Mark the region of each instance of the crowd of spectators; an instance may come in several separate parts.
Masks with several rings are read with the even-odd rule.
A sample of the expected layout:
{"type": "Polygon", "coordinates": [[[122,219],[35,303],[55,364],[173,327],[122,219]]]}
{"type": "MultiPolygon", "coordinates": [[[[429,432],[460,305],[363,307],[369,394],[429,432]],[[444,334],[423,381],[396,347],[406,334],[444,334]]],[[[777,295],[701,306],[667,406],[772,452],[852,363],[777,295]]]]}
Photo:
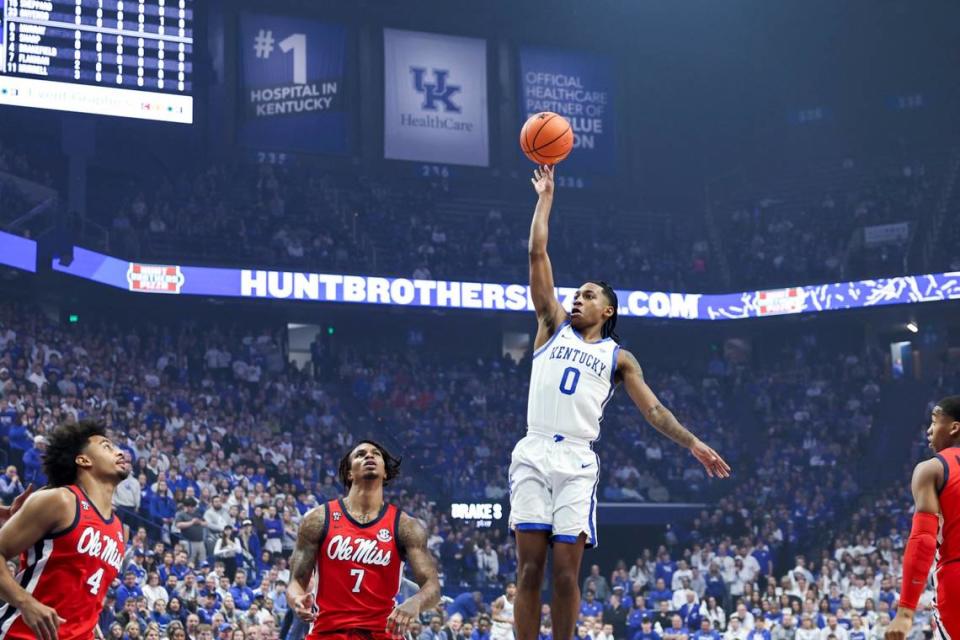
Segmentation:
{"type": "MultiPolygon", "coordinates": [[[[99,415],[130,458],[135,472],[118,489],[115,502],[130,535],[122,582],[110,590],[101,628],[108,637],[280,637],[287,609],[284,588],[297,527],[305,511],[340,492],[334,473],[339,456],[354,438],[389,423],[391,443],[404,443],[405,478],[392,489],[391,498],[428,525],[430,548],[439,559],[446,598],[438,622],[424,616],[423,640],[432,640],[431,624],[443,633],[488,640],[490,600],[516,572],[515,548],[502,528],[479,530],[451,520],[443,506],[451,499],[505,499],[504,468],[511,444],[521,435],[528,363],[489,357],[459,363],[418,353],[332,354],[316,348],[314,361],[301,372],[287,363],[280,331],[228,330],[197,322],[171,326],[113,321],[62,325],[25,305],[0,304],[0,431],[10,458],[0,482],[0,499],[9,500],[26,482],[45,483],[40,466],[45,434],[61,421],[99,415]]],[[[737,475],[728,485],[708,484],[696,463],[641,423],[628,401],[611,404],[598,448],[605,470],[599,490],[606,501],[702,500],[709,505],[691,522],[670,527],[659,549],[624,549],[622,562],[586,580],[581,635],[596,640],[650,640],[724,634],[732,640],[813,639],[803,628],[812,624],[819,640],[879,638],[893,604],[901,532],[908,530],[908,497],[899,485],[850,517],[844,515],[860,494],[854,452],[872,430],[882,361],[875,352],[843,353],[809,334],[753,359],[733,346],[680,370],[653,363],[647,375],[663,399],[730,458],[737,475]]]]}
{"type": "MultiPolygon", "coordinates": [[[[456,202],[474,195],[460,194],[458,182],[449,178],[388,178],[328,170],[306,158],[286,164],[222,163],[149,177],[90,174],[88,216],[107,230],[109,251],[134,259],[181,262],[194,260],[225,265],[258,265],[307,270],[439,279],[522,282],[527,278],[525,253],[533,193],[516,192],[508,203],[484,196],[490,207],[476,215],[455,215],[456,202]]],[[[750,186],[717,187],[711,203],[717,237],[712,239],[702,215],[654,215],[619,209],[604,199],[591,206],[580,205],[578,217],[552,225],[551,248],[558,282],[573,284],[586,277],[602,277],[621,287],[676,291],[725,291],[898,275],[910,269],[948,269],[952,254],[933,248],[934,264],[907,263],[913,238],[938,203],[946,163],[939,152],[902,153],[897,159],[837,159],[783,171],[778,175],[750,179],[750,186]],[[864,228],[902,223],[904,229],[865,236],[864,228]],[[624,233],[624,229],[637,229],[637,218],[647,220],[638,232],[624,233]]],[[[49,173],[38,169],[23,155],[0,143],[0,170],[57,188],[49,173]]],[[[26,211],[7,200],[18,197],[15,187],[0,188],[4,210],[26,211]]],[[[943,242],[948,248],[953,227],[947,227],[943,242]]],[[[570,204],[560,199],[556,208],[560,212],[570,204]]]]}
{"type": "Polygon", "coordinates": [[[788,178],[783,177],[745,189],[741,187],[728,196],[718,196],[713,206],[733,279],[739,289],[754,287],[763,288],[902,275],[921,266],[907,264],[910,241],[922,219],[931,217],[939,192],[942,167],[937,154],[931,154],[931,159],[919,153],[898,163],[887,160],[856,162],[850,158],[804,168],[788,178]],[[902,229],[872,234],[865,231],[868,227],[902,224],[902,229]]]}
{"type": "MultiPolygon", "coordinates": [[[[516,197],[525,204],[520,212],[515,203],[493,204],[475,216],[452,215],[456,193],[446,181],[387,179],[336,174],[318,169],[305,160],[294,166],[215,164],[201,172],[184,173],[171,179],[97,188],[94,192],[128,194],[121,201],[107,200],[96,207],[101,223],[111,228],[112,249],[133,258],[170,259],[200,258],[209,262],[273,265],[295,269],[382,274],[405,277],[520,282],[526,281],[526,248],[535,194],[524,191],[516,197]]],[[[678,221],[665,216],[652,217],[643,234],[627,239],[622,232],[626,218],[637,215],[600,204],[574,221],[554,224],[551,247],[558,281],[573,283],[587,274],[599,274],[624,286],[680,290],[707,287],[712,267],[709,246],[697,220],[678,221]]]]}

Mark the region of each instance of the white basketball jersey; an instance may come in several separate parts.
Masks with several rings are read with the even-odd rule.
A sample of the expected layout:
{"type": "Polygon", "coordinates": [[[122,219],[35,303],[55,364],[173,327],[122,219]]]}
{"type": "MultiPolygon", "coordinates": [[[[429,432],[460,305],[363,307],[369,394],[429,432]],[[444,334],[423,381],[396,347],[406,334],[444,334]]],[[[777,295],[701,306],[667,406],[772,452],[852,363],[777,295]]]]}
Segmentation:
{"type": "Polygon", "coordinates": [[[528,431],[544,434],[553,434],[591,442],[598,440],[604,407],[612,396],[615,387],[613,382],[619,345],[609,338],[593,343],[585,342],[568,322],[564,322],[550,340],[534,353],[528,400],[528,431]]]}
{"type": "Polygon", "coordinates": [[[512,621],[508,623],[493,621],[491,632],[491,638],[494,640],[513,640],[514,636],[513,630],[514,610],[514,604],[508,601],[505,595],[499,596],[504,604],[500,615],[508,618],[512,621]]]}

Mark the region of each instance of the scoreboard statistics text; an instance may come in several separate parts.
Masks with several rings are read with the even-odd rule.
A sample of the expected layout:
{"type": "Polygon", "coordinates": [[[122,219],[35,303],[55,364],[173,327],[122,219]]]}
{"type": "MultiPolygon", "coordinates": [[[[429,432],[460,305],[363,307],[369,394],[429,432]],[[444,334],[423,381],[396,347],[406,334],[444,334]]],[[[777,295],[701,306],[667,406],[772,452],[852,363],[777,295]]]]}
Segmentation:
{"type": "Polygon", "coordinates": [[[0,104],[192,124],[193,118],[192,76],[194,0],[0,0],[0,104]]]}

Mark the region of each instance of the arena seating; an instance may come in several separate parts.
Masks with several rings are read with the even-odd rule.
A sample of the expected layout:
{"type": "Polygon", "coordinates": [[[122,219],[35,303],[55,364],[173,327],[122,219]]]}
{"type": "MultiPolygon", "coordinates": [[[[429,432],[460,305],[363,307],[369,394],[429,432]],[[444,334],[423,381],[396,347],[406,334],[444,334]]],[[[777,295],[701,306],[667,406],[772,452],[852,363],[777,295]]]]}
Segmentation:
{"type": "MultiPolygon", "coordinates": [[[[189,627],[198,594],[183,581],[167,582],[170,570],[160,567],[179,541],[169,524],[189,496],[197,496],[208,515],[208,558],[188,569],[200,586],[217,565],[214,548],[221,516],[238,527],[249,517],[254,541],[243,541],[244,554],[224,563],[226,573],[244,567],[253,596],[232,584],[239,611],[225,604],[216,615],[198,612],[225,630],[241,627],[253,636],[277,637],[287,607],[276,581],[283,578],[299,520],[307,509],[340,493],[334,474],[337,460],[352,439],[365,433],[378,436],[377,420],[391,424],[390,442],[403,443],[405,480],[392,489],[391,497],[429,525],[431,549],[440,560],[447,597],[482,591],[486,608],[517,567],[512,543],[501,530],[480,531],[451,521],[433,504],[450,498],[501,500],[505,494],[504,463],[523,426],[527,364],[503,360],[464,362],[418,355],[416,377],[410,352],[381,353],[363,358],[343,356],[316,363],[318,376],[287,365],[276,330],[216,330],[211,326],[124,326],[96,320],[62,327],[29,307],[7,303],[0,306],[0,386],[4,394],[0,421],[11,468],[0,482],[0,495],[8,501],[25,481],[44,482],[38,463],[44,433],[60,421],[92,415],[105,416],[114,436],[133,457],[136,480],[131,503],[117,505],[133,537],[127,560],[133,585],[116,585],[112,609],[102,619],[105,635],[134,615],[144,631],[155,621],[166,635],[177,618],[189,627]],[[154,568],[170,597],[149,586],[154,568]],[[122,600],[133,593],[138,605],[125,613],[122,600]]],[[[817,630],[828,624],[829,608],[845,627],[859,613],[874,636],[882,631],[891,595],[880,586],[897,578],[898,549],[909,518],[905,481],[871,495],[873,509],[850,512],[849,504],[864,492],[861,461],[855,457],[874,429],[881,361],[876,352],[839,353],[807,335],[746,367],[714,353],[682,371],[651,362],[648,377],[665,402],[727,455],[737,474],[730,483],[709,483],[694,460],[644,425],[624,397],[610,407],[598,449],[605,470],[599,490],[603,501],[708,500],[713,506],[688,526],[673,527],[660,550],[637,548],[590,580],[607,620],[620,620],[610,597],[618,586],[631,596],[626,621],[616,622],[614,638],[633,637],[644,614],[665,627],[657,599],[669,596],[668,611],[682,610],[687,635],[700,629],[699,617],[710,618],[715,629],[737,639],[761,616],[781,629],[781,595],[809,613],[817,630]],[[690,577],[699,616],[681,608],[683,576],[690,577]],[[729,627],[729,619],[743,617],[740,632],[729,627]],[[871,591],[867,606],[857,575],[871,591]],[[708,587],[720,609],[709,607],[708,587]],[[722,579],[709,577],[714,562],[722,579]],[[809,570],[806,587],[796,580],[809,570]]],[[[584,624],[593,640],[604,633],[591,605],[584,608],[584,624]]],[[[461,605],[447,602],[448,615],[461,605]]]]}

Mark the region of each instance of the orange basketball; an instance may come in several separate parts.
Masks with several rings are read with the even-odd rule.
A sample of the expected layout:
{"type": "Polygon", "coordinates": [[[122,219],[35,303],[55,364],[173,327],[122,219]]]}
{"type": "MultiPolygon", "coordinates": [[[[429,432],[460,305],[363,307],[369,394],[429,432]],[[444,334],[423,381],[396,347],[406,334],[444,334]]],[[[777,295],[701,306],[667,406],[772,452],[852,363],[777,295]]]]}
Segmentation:
{"type": "Polygon", "coordinates": [[[564,117],[552,112],[541,112],[530,117],[522,127],[520,135],[520,141],[521,149],[528,159],[537,164],[555,164],[566,158],[572,150],[574,142],[574,135],[571,125],[564,117]]]}

